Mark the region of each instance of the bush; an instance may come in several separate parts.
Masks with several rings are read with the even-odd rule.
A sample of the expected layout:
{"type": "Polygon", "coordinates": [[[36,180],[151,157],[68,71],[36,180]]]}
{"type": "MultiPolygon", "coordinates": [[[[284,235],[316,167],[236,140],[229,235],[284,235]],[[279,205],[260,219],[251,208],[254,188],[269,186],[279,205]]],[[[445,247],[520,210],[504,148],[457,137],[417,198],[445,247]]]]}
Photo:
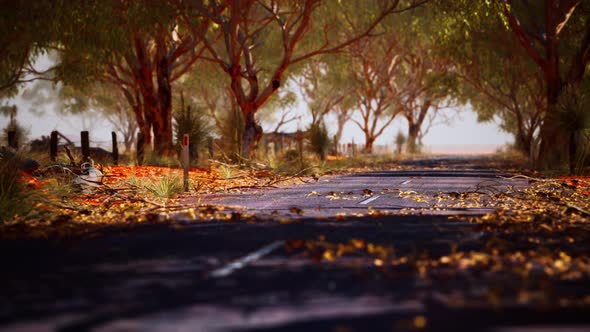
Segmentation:
{"type": "Polygon", "coordinates": [[[318,155],[323,162],[326,158],[327,153],[331,145],[331,141],[328,134],[327,128],[323,122],[311,124],[307,131],[308,135],[309,143],[310,150],[314,153],[318,155]]]}
{"type": "Polygon", "coordinates": [[[145,177],[129,177],[126,182],[131,185],[138,188],[142,194],[146,194],[162,198],[169,198],[180,194],[184,191],[183,184],[183,180],[177,176],[168,176],[168,175],[156,180],[145,177]]]}
{"type": "Polygon", "coordinates": [[[34,193],[28,189],[19,170],[19,159],[15,157],[0,156],[0,223],[4,222],[17,216],[23,216],[29,214],[32,210],[34,201],[33,197],[34,193]]]}
{"type": "Polygon", "coordinates": [[[190,105],[184,106],[184,99],[181,95],[181,108],[175,112],[173,116],[175,123],[175,134],[178,148],[181,149],[184,134],[189,134],[189,152],[190,160],[194,160],[198,162],[199,157],[199,151],[203,149],[207,144],[210,138],[213,127],[208,116],[203,108],[195,107],[190,105]]]}
{"type": "Polygon", "coordinates": [[[580,173],[585,165],[588,158],[588,138],[587,133],[590,128],[590,112],[587,111],[590,107],[590,82],[586,81],[583,85],[575,87],[571,86],[567,86],[562,93],[557,104],[557,108],[556,113],[553,118],[568,137],[569,155],[569,165],[570,173],[580,173]]]}

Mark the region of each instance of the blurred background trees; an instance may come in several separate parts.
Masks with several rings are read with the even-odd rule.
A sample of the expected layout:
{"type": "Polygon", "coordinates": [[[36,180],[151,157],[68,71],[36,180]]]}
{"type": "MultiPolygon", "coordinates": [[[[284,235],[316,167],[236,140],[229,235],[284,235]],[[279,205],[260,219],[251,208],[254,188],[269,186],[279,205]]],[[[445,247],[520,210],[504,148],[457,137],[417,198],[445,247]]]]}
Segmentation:
{"type": "Polygon", "coordinates": [[[94,0],[81,2],[1,1],[0,76],[0,97],[5,99],[22,92],[23,84],[35,80],[46,82],[36,89],[54,89],[64,111],[99,113],[115,124],[129,150],[138,132],[147,148],[153,147],[156,155],[167,156],[174,151],[175,128],[184,128],[186,121],[213,124],[204,128],[220,150],[233,156],[254,157],[263,131],[260,120],[272,120],[277,124],[271,132],[302,117],[289,112],[298,98],[307,105],[310,122],[308,128],[338,145],[346,121],[353,121],[365,134],[365,152],[371,153],[374,140],[397,118],[408,124],[404,145],[409,153],[420,152],[421,140],[428,128],[449,108],[467,107],[476,111],[481,121],[497,121],[502,129],[514,135],[514,146],[539,167],[566,167],[573,172],[587,148],[587,69],[590,58],[590,4],[579,0],[518,1],[504,0],[482,2],[430,0],[347,1],[329,0],[268,1],[236,0],[194,1],[175,0],[151,1],[94,0]],[[323,124],[330,124],[335,132],[323,131],[323,124]],[[179,105],[182,90],[186,106],[179,105]]]}

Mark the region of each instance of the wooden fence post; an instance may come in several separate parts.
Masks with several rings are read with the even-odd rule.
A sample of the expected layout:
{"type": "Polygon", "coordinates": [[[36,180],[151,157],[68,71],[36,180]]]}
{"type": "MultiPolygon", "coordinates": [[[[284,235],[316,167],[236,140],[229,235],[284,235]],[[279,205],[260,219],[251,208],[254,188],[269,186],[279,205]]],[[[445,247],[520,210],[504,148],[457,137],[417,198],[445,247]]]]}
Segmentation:
{"type": "Polygon", "coordinates": [[[58,142],[58,133],[57,131],[53,131],[51,132],[50,141],[50,159],[53,163],[54,162],[57,160],[58,142]]]}
{"type": "Polygon", "coordinates": [[[189,153],[189,135],[184,133],[183,138],[182,151],[183,163],[183,167],[184,191],[187,192],[189,191],[189,178],[188,178],[190,162],[189,153]]]}
{"type": "Polygon", "coordinates": [[[113,163],[114,165],[118,165],[119,155],[118,150],[117,137],[115,132],[113,130],[111,134],[112,138],[112,155],[113,163]]]}
{"type": "Polygon", "coordinates": [[[89,140],[89,132],[87,131],[81,131],[81,146],[82,158],[83,162],[88,162],[90,159],[89,140]]]}
{"type": "Polygon", "coordinates": [[[18,142],[17,131],[13,130],[9,130],[7,133],[7,142],[9,147],[14,149],[17,150],[18,148],[18,142]]]}
{"type": "Polygon", "coordinates": [[[298,154],[299,154],[300,167],[302,170],[304,166],[303,151],[303,134],[301,130],[298,130],[296,135],[297,143],[298,154]]]}

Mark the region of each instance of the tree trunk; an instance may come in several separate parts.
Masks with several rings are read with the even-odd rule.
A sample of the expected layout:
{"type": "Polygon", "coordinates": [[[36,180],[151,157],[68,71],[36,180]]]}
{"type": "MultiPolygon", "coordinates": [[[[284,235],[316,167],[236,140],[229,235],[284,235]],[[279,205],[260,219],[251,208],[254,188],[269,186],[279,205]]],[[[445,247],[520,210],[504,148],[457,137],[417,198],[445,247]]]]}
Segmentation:
{"type": "Polygon", "coordinates": [[[365,153],[370,154],[374,153],[373,152],[373,147],[375,139],[374,137],[368,137],[366,136],[365,148],[364,149],[365,153]]]}
{"type": "Polygon", "coordinates": [[[155,116],[153,127],[154,127],[154,148],[156,153],[160,156],[170,156],[173,152],[172,114],[172,92],[169,78],[170,74],[169,70],[170,66],[166,57],[162,57],[157,65],[157,83],[158,87],[157,94],[157,98],[159,106],[155,116]]]}
{"type": "Polygon", "coordinates": [[[256,151],[258,143],[263,135],[263,130],[261,126],[257,123],[255,116],[255,109],[251,109],[246,111],[242,110],[244,117],[244,131],[242,139],[242,156],[248,158],[252,159],[256,157],[256,151]]]}
{"type": "Polygon", "coordinates": [[[344,124],[340,125],[342,124],[338,123],[336,132],[334,136],[334,143],[337,147],[339,145],[342,137],[343,130],[344,124]]]}
{"type": "Polygon", "coordinates": [[[417,139],[420,129],[420,125],[411,123],[409,123],[408,130],[408,135],[406,143],[406,148],[407,152],[411,154],[418,153],[419,151],[418,145],[417,143],[417,139]]]}
{"type": "Polygon", "coordinates": [[[172,153],[172,146],[173,144],[172,139],[171,120],[167,120],[165,114],[160,114],[155,120],[153,125],[154,139],[154,152],[159,156],[170,156],[172,153]]]}
{"type": "Polygon", "coordinates": [[[561,79],[557,75],[550,75],[546,73],[547,89],[547,108],[546,115],[540,130],[541,144],[540,144],[537,168],[552,169],[559,167],[568,161],[568,136],[560,126],[560,122],[557,112],[557,102],[562,88],[561,79]]]}

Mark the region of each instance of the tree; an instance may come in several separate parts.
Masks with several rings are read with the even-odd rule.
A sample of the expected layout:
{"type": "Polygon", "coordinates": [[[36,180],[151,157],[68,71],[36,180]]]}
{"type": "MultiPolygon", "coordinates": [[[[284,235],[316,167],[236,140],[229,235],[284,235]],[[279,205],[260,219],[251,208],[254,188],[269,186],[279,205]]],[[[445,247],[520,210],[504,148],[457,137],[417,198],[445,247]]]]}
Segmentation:
{"type": "Polygon", "coordinates": [[[494,31],[479,31],[473,40],[474,46],[480,52],[474,52],[456,62],[461,71],[460,76],[467,85],[464,91],[468,96],[470,103],[477,112],[479,121],[491,121],[498,115],[501,120],[501,128],[515,136],[515,147],[529,157],[531,163],[535,163],[538,140],[538,136],[546,107],[543,78],[541,72],[537,70],[520,47],[512,37],[506,33],[494,31]]]}
{"type": "Polygon", "coordinates": [[[411,49],[402,50],[403,67],[395,78],[396,82],[394,86],[398,89],[394,95],[396,103],[401,110],[401,115],[407,120],[408,130],[406,146],[409,153],[418,153],[425,122],[428,118],[432,124],[433,118],[441,110],[451,107],[454,103],[454,93],[456,89],[455,68],[448,59],[436,57],[428,48],[421,44],[419,40],[411,44],[411,49]]]}
{"type": "MultiPolygon", "coordinates": [[[[62,52],[62,60],[77,65],[63,68],[66,84],[86,85],[90,77],[115,86],[121,91],[133,111],[145,145],[150,146],[153,138],[154,149],[157,155],[170,155],[173,146],[172,115],[172,83],[186,73],[198,58],[204,48],[199,48],[200,40],[178,21],[178,8],[168,1],[156,2],[134,2],[113,1],[101,3],[97,13],[89,12],[87,7],[80,14],[85,21],[94,22],[110,22],[109,31],[116,31],[116,37],[109,35],[104,37],[100,32],[85,25],[90,35],[97,34],[98,42],[86,35],[76,37],[66,38],[62,52]],[[82,80],[78,79],[79,73],[85,73],[82,80]]],[[[191,28],[200,29],[207,29],[209,21],[202,19],[191,28]]],[[[104,28],[101,24],[96,29],[104,28]]]]}
{"type": "Polygon", "coordinates": [[[436,52],[452,60],[462,83],[459,91],[461,102],[470,104],[477,113],[479,121],[489,121],[500,119],[502,129],[514,135],[516,148],[529,156],[531,162],[535,160],[539,133],[546,108],[543,75],[519,43],[514,34],[509,31],[507,20],[502,13],[502,2],[477,2],[457,1],[452,3],[441,1],[436,3],[437,10],[447,14],[437,17],[434,24],[440,27],[436,33],[439,42],[436,52]]]}
{"type": "Polygon", "coordinates": [[[545,83],[547,103],[544,122],[541,127],[541,142],[539,154],[539,166],[552,167],[558,165],[564,160],[568,160],[568,135],[558,126],[556,106],[565,86],[579,85],[585,75],[586,67],[590,60],[590,20],[588,20],[588,4],[578,0],[546,0],[533,2],[506,0],[501,2],[502,11],[505,16],[508,26],[528,55],[542,71],[545,83]]]}
{"type": "Polygon", "coordinates": [[[389,18],[385,30],[389,36],[393,54],[398,58],[398,63],[391,78],[392,82],[388,86],[395,105],[406,120],[408,124],[406,148],[409,153],[419,153],[422,138],[440,111],[456,105],[458,88],[457,67],[450,59],[448,55],[438,50],[441,46],[441,27],[447,18],[440,5],[430,3],[394,17],[389,18]]]}
{"type": "Polygon", "coordinates": [[[353,107],[355,103],[354,98],[353,88],[350,83],[352,77],[350,72],[346,67],[348,64],[345,56],[331,55],[319,58],[315,58],[308,61],[299,75],[294,79],[299,88],[304,100],[307,104],[312,117],[311,126],[316,125],[323,120],[329,113],[335,116],[337,125],[334,144],[338,145],[342,134],[345,123],[350,119],[353,107]]]}
{"type": "MultiPolygon", "coordinates": [[[[186,95],[188,100],[197,107],[203,108],[214,122],[217,134],[221,137],[219,142],[221,149],[227,152],[231,158],[237,157],[241,151],[241,143],[244,126],[243,119],[235,98],[228,83],[217,65],[207,61],[198,61],[183,78],[175,83],[174,88],[191,93],[186,95]]],[[[282,109],[283,113],[275,128],[275,132],[284,124],[295,119],[289,112],[288,107],[296,102],[295,94],[286,88],[279,93],[273,95],[265,105],[260,108],[260,117],[270,122],[275,113],[275,109],[282,109]]]]}
{"type": "Polygon", "coordinates": [[[59,5],[50,1],[19,1],[0,1],[0,12],[2,16],[0,23],[0,30],[2,34],[0,38],[0,97],[9,97],[15,95],[22,84],[38,79],[51,80],[55,79],[54,72],[55,66],[41,67],[34,63],[39,56],[46,54],[56,43],[60,34],[65,30],[60,19],[61,14],[57,10],[59,5]]]}
{"type": "Polygon", "coordinates": [[[88,112],[93,112],[97,115],[108,120],[114,128],[123,138],[122,142],[127,153],[131,151],[132,147],[136,140],[136,135],[138,131],[138,125],[133,111],[121,89],[114,85],[98,81],[82,86],[75,87],[71,86],[62,86],[59,91],[60,105],[60,110],[74,114],[78,114],[88,112]]]}
{"type": "MultiPolygon", "coordinates": [[[[370,10],[371,19],[364,25],[354,27],[357,33],[347,35],[343,30],[333,29],[347,22],[346,10],[353,8],[351,4],[344,5],[339,1],[329,1],[322,3],[317,0],[279,1],[228,0],[224,1],[215,0],[206,2],[194,2],[189,5],[195,15],[185,15],[185,22],[192,22],[197,18],[211,19],[214,23],[213,28],[205,30],[194,28],[195,35],[203,40],[209,54],[208,60],[217,63],[230,79],[230,86],[245,120],[245,129],[243,138],[242,153],[246,156],[253,156],[256,146],[262,135],[262,129],[256,118],[256,113],[281,86],[289,76],[288,69],[295,69],[296,65],[317,55],[336,52],[357,41],[368,37],[382,20],[396,10],[400,1],[396,0],[390,1],[383,7],[375,11],[370,10]]],[[[369,13],[361,8],[355,7],[356,13],[369,13]]],[[[363,1],[365,8],[375,8],[363,1]]]]}
{"type": "Polygon", "coordinates": [[[352,79],[351,83],[354,87],[354,94],[356,99],[357,109],[360,115],[360,120],[353,117],[352,121],[363,131],[365,138],[365,152],[372,153],[373,145],[375,141],[384,131],[401,111],[395,104],[395,98],[397,93],[394,80],[401,63],[401,59],[395,49],[396,40],[394,35],[383,35],[378,38],[366,39],[359,42],[350,49],[350,63],[349,68],[352,79]]]}

